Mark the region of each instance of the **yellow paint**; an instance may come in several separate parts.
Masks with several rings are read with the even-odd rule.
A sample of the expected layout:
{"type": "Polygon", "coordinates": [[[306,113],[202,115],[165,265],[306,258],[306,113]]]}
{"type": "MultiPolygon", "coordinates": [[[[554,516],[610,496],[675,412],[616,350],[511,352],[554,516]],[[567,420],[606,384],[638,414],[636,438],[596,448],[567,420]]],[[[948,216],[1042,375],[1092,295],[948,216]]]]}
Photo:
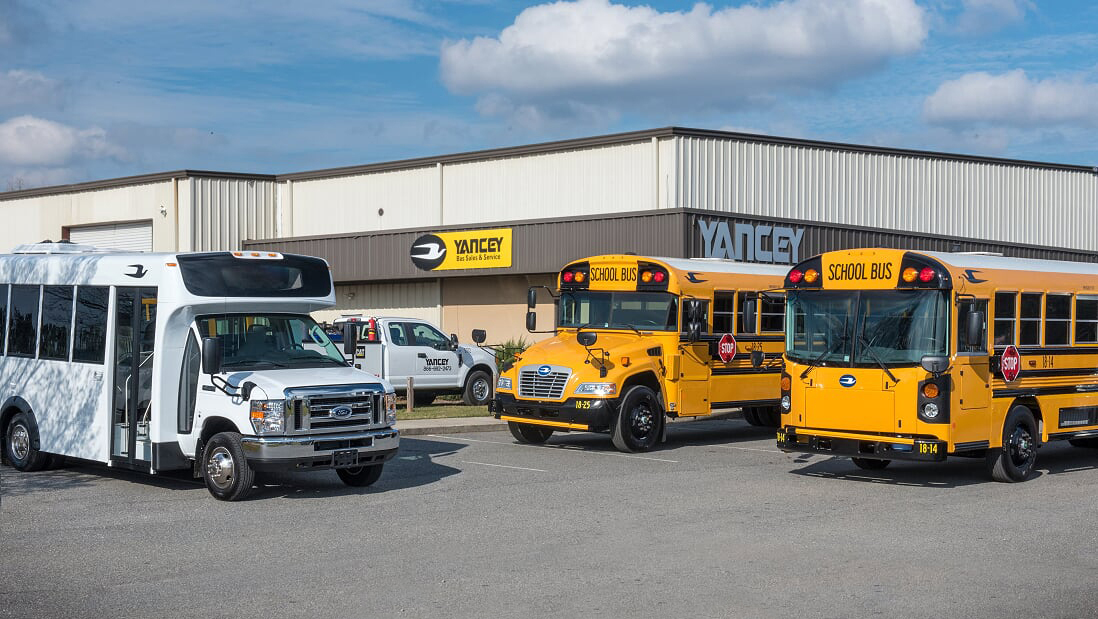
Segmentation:
{"type": "Polygon", "coordinates": [[[904,252],[899,250],[850,250],[822,254],[822,284],[824,288],[842,290],[871,289],[885,289],[894,288],[899,280],[901,260],[904,252]]]}
{"type": "Polygon", "coordinates": [[[432,270],[438,271],[445,270],[501,268],[512,267],[512,228],[497,229],[434,233],[444,242],[446,252],[441,264],[432,270]]]}
{"type": "Polygon", "coordinates": [[[532,419],[515,417],[504,415],[499,418],[505,421],[538,425],[564,428],[587,431],[589,426],[582,424],[575,424],[563,422],[556,422],[544,420],[532,419]]]}

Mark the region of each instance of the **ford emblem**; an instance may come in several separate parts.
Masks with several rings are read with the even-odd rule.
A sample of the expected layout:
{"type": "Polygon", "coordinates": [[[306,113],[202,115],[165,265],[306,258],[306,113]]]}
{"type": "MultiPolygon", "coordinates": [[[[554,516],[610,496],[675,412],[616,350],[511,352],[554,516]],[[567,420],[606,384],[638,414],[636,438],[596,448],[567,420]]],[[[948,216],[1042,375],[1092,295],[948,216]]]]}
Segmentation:
{"type": "Polygon", "coordinates": [[[839,384],[844,387],[853,387],[856,383],[856,379],[853,375],[847,374],[839,377],[839,384]]]}
{"type": "Polygon", "coordinates": [[[350,416],[353,412],[351,407],[346,405],[340,405],[332,408],[330,412],[330,416],[334,418],[345,418],[350,416]]]}
{"type": "Polygon", "coordinates": [[[541,365],[537,370],[537,374],[543,377],[547,376],[551,373],[552,369],[550,365],[541,365]]]}

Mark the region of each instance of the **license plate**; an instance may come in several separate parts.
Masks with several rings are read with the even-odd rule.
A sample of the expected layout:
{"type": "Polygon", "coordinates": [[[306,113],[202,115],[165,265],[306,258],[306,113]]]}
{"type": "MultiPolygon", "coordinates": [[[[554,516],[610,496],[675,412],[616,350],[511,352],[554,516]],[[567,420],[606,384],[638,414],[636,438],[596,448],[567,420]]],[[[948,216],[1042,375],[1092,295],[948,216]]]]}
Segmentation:
{"type": "Polygon", "coordinates": [[[347,450],[338,450],[333,453],[333,468],[339,468],[352,467],[357,465],[358,461],[358,451],[355,449],[351,449],[347,450]]]}
{"type": "Polygon", "coordinates": [[[777,443],[782,444],[786,443],[787,439],[787,434],[783,431],[778,431],[776,434],[777,443]]]}

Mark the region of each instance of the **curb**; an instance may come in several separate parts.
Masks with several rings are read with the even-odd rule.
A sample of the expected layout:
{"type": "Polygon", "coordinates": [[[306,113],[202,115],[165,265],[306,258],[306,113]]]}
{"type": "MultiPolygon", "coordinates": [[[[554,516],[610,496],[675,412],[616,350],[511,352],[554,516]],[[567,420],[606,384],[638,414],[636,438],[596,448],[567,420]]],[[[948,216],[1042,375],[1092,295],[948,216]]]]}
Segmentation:
{"type": "Polygon", "coordinates": [[[413,420],[396,424],[401,436],[411,436],[437,434],[502,431],[507,428],[506,423],[492,418],[471,418],[479,421],[472,423],[463,423],[460,418],[452,418],[448,419],[428,420],[413,420]],[[416,423],[420,421],[434,422],[429,424],[416,423]]]}

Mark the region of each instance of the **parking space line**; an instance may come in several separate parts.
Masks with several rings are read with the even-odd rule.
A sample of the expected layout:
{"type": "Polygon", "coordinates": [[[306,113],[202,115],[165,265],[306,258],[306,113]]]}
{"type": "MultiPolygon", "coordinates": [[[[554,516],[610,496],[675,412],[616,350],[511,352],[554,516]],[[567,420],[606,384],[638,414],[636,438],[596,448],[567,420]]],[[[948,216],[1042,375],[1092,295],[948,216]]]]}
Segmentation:
{"type": "Polygon", "coordinates": [[[550,445],[533,445],[484,440],[442,435],[427,435],[433,438],[437,438],[478,443],[486,443],[504,445],[526,448],[543,448],[576,453],[620,457],[670,463],[677,463],[680,461],[668,459],[639,456],[627,454],[591,451],[578,447],[550,445]]]}
{"type": "Polygon", "coordinates": [[[760,452],[782,454],[780,453],[784,453],[779,450],[773,449],[765,449],[745,447],[728,445],[711,445],[720,448],[744,450],[760,452]]]}
{"type": "Polygon", "coordinates": [[[505,465],[470,461],[458,461],[465,464],[473,464],[486,466],[521,470],[537,472],[549,472],[541,469],[505,465]]]}

